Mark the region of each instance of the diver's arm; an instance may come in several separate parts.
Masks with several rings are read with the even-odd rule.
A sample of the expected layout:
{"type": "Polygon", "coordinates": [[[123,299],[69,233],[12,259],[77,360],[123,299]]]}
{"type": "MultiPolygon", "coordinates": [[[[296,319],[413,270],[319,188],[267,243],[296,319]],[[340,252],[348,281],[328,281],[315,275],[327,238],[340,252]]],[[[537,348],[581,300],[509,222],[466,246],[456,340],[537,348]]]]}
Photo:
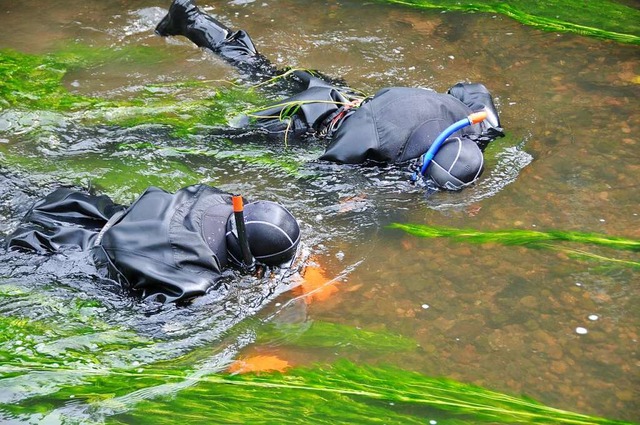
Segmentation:
{"type": "Polygon", "coordinates": [[[233,31],[217,20],[199,9],[192,0],[174,0],[167,14],[156,27],[155,32],[161,36],[172,36],[181,35],[186,37],[198,46],[209,49],[227,61],[241,69],[260,76],[272,76],[276,74],[276,69],[265,56],[258,53],[249,35],[243,30],[233,31]]]}

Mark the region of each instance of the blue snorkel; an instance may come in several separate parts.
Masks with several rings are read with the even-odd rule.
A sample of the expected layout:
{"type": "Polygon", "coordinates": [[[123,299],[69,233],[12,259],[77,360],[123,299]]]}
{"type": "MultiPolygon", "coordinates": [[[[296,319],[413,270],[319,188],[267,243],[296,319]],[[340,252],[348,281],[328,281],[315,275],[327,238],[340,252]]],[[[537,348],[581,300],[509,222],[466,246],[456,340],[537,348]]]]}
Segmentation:
{"type": "MultiPolygon", "coordinates": [[[[469,116],[454,123],[444,130],[435,140],[426,152],[421,157],[422,164],[421,162],[420,174],[424,177],[431,162],[444,142],[454,133],[467,126],[479,123],[485,120],[488,115],[486,111],[480,111],[469,115],[469,116]]],[[[417,176],[415,172],[412,178],[413,181],[417,180],[417,176]]]]}

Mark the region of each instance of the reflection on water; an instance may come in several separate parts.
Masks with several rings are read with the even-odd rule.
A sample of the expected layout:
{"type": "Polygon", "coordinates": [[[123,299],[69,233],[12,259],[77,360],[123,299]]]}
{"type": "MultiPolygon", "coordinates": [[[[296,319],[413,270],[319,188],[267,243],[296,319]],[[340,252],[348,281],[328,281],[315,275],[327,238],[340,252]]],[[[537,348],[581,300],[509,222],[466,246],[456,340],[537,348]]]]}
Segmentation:
{"type": "Polygon", "coordinates": [[[469,189],[461,193],[443,192],[438,192],[438,195],[429,197],[428,204],[433,209],[440,210],[461,209],[472,205],[486,198],[494,196],[504,189],[506,185],[513,183],[518,177],[523,168],[530,164],[532,160],[532,156],[517,146],[506,148],[495,155],[495,162],[488,167],[489,169],[480,182],[469,189]]]}
{"type": "MultiPolygon", "coordinates": [[[[371,330],[387,330],[416,340],[421,346],[413,353],[352,352],[345,346],[328,350],[282,349],[292,362],[333,361],[336,355],[364,363],[382,361],[433,376],[445,376],[514,394],[524,394],[556,407],[614,418],[639,420],[638,389],[638,270],[571,258],[562,253],[518,247],[455,243],[445,239],[422,240],[385,227],[394,221],[491,230],[514,228],[574,230],[640,238],[638,182],[638,74],[637,47],[532,30],[500,16],[422,11],[356,2],[285,1],[203,3],[204,8],[230,26],[247,28],[263,53],[279,64],[320,69],[370,93],[389,85],[426,86],[441,92],[459,80],[485,82],[496,98],[507,136],[488,146],[486,171],[479,184],[462,192],[425,195],[424,188],[409,183],[406,169],[340,166],[313,161],[323,147],[298,144],[288,147],[239,138],[232,140],[205,132],[182,140],[163,127],[84,127],[73,117],[47,112],[0,110],[0,235],[7,235],[37,197],[59,183],[88,186],[128,203],[150,183],[172,190],[201,180],[252,198],[268,198],[286,205],[301,221],[305,251],[319,263],[328,278],[338,277],[337,292],[290,315],[293,283],[278,281],[256,286],[229,275],[227,290],[204,297],[188,307],[145,305],[126,296],[95,272],[84,256],[72,253],[40,258],[18,254],[3,255],[0,270],[0,311],[3,317],[33,319],[34,329],[17,322],[15,337],[0,342],[1,353],[12,358],[2,370],[0,401],[8,410],[0,418],[16,418],[22,402],[51,403],[48,420],[60,423],[65,417],[98,418],[133,409],[138,400],[176,392],[191,381],[153,382],[144,388],[110,389],[119,396],[90,406],[82,401],[70,402],[68,392],[95,383],[96,377],[185,356],[196,377],[225,368],[240,352],[253,349],[254,328],[271,316],[293,321],[329,321],[371,330]],[[301,164],[296,172],[245,160],[247,155],[263,151],[301,164]],[[281,16],[295,17],[282,26],[281,16]]],[[[76,94],[118,98],[137,97],[144,84],[181,80],[235,80],[238,74],[219,60],[182,39],[159,39],[151,31],[167,4],[149,0],[109,2],[19,2],[0,16],[2,46],[29,53],[45,54],[71,42],[114,49],[129,45],[149,46],[160,53],[146,62],[117,61],[72,70],[63,81],[76,94]]],[[[596,254],[637,260],[637,255],[579,246],[596,254]]]]}

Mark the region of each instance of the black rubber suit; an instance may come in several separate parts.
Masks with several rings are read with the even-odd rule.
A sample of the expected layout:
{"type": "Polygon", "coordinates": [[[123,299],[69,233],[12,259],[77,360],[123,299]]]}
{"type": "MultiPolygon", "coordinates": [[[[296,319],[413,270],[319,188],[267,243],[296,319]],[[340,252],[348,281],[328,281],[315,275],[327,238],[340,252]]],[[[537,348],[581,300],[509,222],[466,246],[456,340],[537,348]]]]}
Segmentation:
{"type": "MultiPolygon", "coordinates": [[[[65,188],[58,189],[36,203],[25,217],[22,224],[7,240],[8,248],[48,253],[74,249],[92,252],[97,266],[107,268],[110,277],[144,298],[153,298],[162,302],[187,300],[213,290],[230,261],[227,244],[228,222],[232,214],[231,195],[206,185],[194,185],[182,189],[173,194],[151,186],[128,208],[114,203],[106,196],[96,196],[65,188]]],[[[299,230],[294,222],[298,234],[294,244],[298,244],[299,230]]],[[[242,258],[238,252],[235,257],[242,258]]]]}
{"type": "MultiPolygon", "coordinates": [[[[489,141],[503,134],[491,95],[482,84],[458,84],[451,88],[447,94],[440,94],[427,89],[394,87],[381,89],[374,96],[364,99],[357,99],[348,88],[340,87],[306,72],[295,71],[295,75],[303,86],[300,92],[280,103],[284,104],[299,101],[317,101],[302,105],[289,122],[278,119],[283,107],[276,105],[272,108],[252,115],[262,127],[271,132],[291,131],[295,135],[309,132],[329,140],[328,147],[320,159],[341,163],[362,163],[368,160],[389,163],[402,163],[418,157],[426,152],[433,140],[448,126],[472,113],[484,109],[488,112],[489,118],[481,123],[468,127],[453,135],[470,137],[483,148],[489,141]]],[[[160,36],[181,35],[186,36],[198,46],[208,48],[233,64],[259,78],[276,76],[278,72],[266,58],[258,53],[248,34],[244,30],[233,31],[197,8],[192,0],[174,0],[168,13],[158,25],[156,31],[160,36]]]]}

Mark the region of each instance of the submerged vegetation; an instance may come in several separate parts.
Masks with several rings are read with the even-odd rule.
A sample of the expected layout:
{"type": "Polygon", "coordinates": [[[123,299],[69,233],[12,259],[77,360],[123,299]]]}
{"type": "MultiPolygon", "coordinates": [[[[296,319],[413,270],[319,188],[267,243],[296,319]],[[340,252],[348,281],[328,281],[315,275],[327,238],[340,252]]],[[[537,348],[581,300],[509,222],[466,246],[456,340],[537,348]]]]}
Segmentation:
{"type": "MultiPolygon", "coordinates": [[[[225,365],[206,367],[207,359],[216,354],[210,347],[197,348],[185,355],[145,365],[128,359],[144,359],[146,354],[162,348],[162,341],[139,337],[132,331],[104,323],[97,316],[104,307],[98,302],[87,300],[66,301],[47,299],[5,286],[0,294],[4,304],[9,301],[36,302],[61,314],[55,321],[46,321],[7,316],[0,319],[0,378],[27,393],[7,392],[0,402],[0,414],[18,419],[52,417],[82,423],[190,423],[203,416],[211,423],[330,423],[341,422],[366,423],[422,423],[430,419],[463,424],[472,418],[475,423],[620,424],[625,423],[570,412],[545,406],[524,397],[515,397],[447,379],[435,378],[389,366],[360,366],[344,359],[329,365],[298,366],[284,373],[232,374],[224,372],[225,365]],[[16,397],[24,401],[18,404],[6,402],[16,397]]],[[[416,347],[415,342],[399,336],[322,322],[281,327],[249,320],[226,333],[228,337],[243,334],[252,326],[259,344],[268,344],[276,339],[280,347],[347,347],[352,353],[359,350],[410,350],[416,347]]]]}
{"type": "MultiPolygon", "coordinates": [[[[237,87],[228,82],[195,81],[147,85],[137,98],[125,100],[110,100],[72,94],[62,83],[66,73],[79,66],[91,66],[108,60],[114,54],[106,49],[86,49],[78,45],[76,50],[40,56],[30,55],[7,49],[0,50],[0,106],[2,110],[8,109],[46,111],[59,113],[88,125],[114,125],[125,127],[146,124],[170,125],[178,137],[195,133],[198,128],[226,125],[230,118],[251,106],[262,105],[265,101],[257,92],[246,87],[237,87]],[[176,99],[175,94],[178,89],[195,91],[204,87],[210,88],[211,96],[201,99],[194,95],[192,100],[176,99]]],[[[125,53],[137,61],[140,51],[147,55],[146,49],[134,49],[125,53]]]]}
{"type": "Polygon", "coordinates": [[[580,250],[554,245],[553,242],[570,242],[594,245],[620,250],[640,252],[640,240],[629,239],[599,234],[551,230],[547,232],[515,229],[491,231],[481,231],[470,229],[462,229],[414,224],[392,223],[390,227],[402,230],[412,235],[424,238],[449,238],[458,242],[481,243],[496,243],[506,245],[517,245],[535,248],[544,248],[561,251],[574,256],[602,261],[617,263],[640,268],[640,262],[629,260],[610,258],[580,250]]]}
{"type": "Polygon", "coordinates": [[[134,411],[110,419],[107,423],[171,423],[175,421],[186,423],[195,419],[191,412],[199,412],[206,415],[208,421],[220,423],[315,423],[320,424],[347,423],[370,424],[378,423],[397,424],[424,424],[426,420],[450,424],[477,423],[527,424],[532,423],[557,424],[621,424],[626,423],[572,413],[548,407],[524,398],[513,397],[451,380],[428,378],[422,375],[391,367],[358,366],[348,361],[340,361],[332,365],[293,369],[286,374],[239,375],[213,375],[197,379],[194,386],[182,391],[178,395],[141,402],[134,411]],[[166,416],[167,409],[172,412],[171,418],[166,416]]]}
{"type": "MultiPolygon", "coordinates": [[[[194,157],[237,161],[258,166],[276,167],[290,174],[296,174],[301,162],[285,152],[276,152],[258,148],[252,143],[235,143],[215,129],[222,127],[228,130],[230,120],[244,111],[261,107],[267,100],[257,90],[227,82],[213,81],[191,81],[148,85],[141,90],[136,98],[124,100],[104,99],[74,94],[64,86],[64,75],[78,66],[91,66],[114,59],[114,53],[108,49],[92,49],[75,46],[72,50],[41,56],[25,54],[7,49],[0,50],[0,133],[9,138],[31,139],[34,143],[18,146],[0,145],[0,156],[4,165],[23,173],[40,174],[67,169],[64,180],[73,175],[72,184],[85,185],[88,176],[92,185],[113,186],[126,181],[139,183],[131,192],[139,191],[150,185],[158,185],[172,191],[190,182],[201,181],[207,178],[174,158],[194,157]],[[154,138],[157,133],[144,130],[137,132],[135,143],[118,143],[117,152],[95,156],[95,147],[80,153],[84,159],[78,162],[79,152],[64,155],[64,145],[59,142],[59,133],[71,128],[96,134],[136,127],[141,128],[169,129],[168,138],[178,138],[180,146],[168,145],[154,138]],[[150,164],[138,155],[134,159],[124,153],[136,151],[151,153],[157,160],[150,164]],[[50,154],[43,157],[40,153],[24,151],[40,149],[40,140],[50,154]],[[205,148],[199,143],[197,137],[202,135],[211,137],[205,148]],[[189,92],[188,100],[184,100],[185,92],[189,92]],[[143,142],[138,140],[148,134],[143,142]]],[[[148,49],[126,49],[115,55],[143,60],[149,55],[148,49]]],[[[105,135],[104,149],[111,150],[108,141],[105,135]]]]}
{"type": "Polygon", "coordinates": [[[601,0],[577,2],[572,0],[546,1],[523,1],[519,0],[501,1],[496,0],[482,1],[432,0],[379,0],[385,3],[396,3],[424,9],[439,9],[455,11],[461,11],[495,13],[504,15],[514,19],[523,24],[548,31],[572,33],[617,41],[617,42],[640,45],[640,10],[617,1],[607,0],[601,0]]]}

